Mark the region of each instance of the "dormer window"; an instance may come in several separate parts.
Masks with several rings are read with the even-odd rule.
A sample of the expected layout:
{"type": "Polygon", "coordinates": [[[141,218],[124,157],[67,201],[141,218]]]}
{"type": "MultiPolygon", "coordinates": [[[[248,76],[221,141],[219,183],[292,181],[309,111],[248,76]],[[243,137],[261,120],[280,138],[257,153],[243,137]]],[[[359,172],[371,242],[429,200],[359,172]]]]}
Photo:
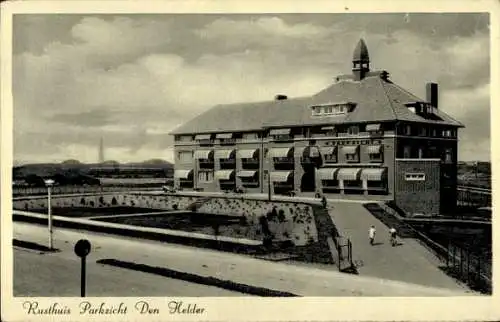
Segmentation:
{"type": "Polygon", "coordinates": [[[354,103],[348,102],[346,103],[326,104],[313,106],[311,107],[313,116],[329,116],[346,114],[352,111],[354,108],[356,104],[354,103]]]}

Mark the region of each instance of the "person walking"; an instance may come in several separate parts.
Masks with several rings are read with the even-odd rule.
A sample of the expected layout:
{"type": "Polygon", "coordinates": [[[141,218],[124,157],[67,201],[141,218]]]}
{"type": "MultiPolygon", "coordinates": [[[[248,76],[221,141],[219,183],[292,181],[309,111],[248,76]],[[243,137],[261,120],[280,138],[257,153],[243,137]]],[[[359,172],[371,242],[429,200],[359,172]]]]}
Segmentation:
{"type": "Polygon", "coordinates": [[[394,247],[397,245],[397,232],[395,228],[393,227],[391,227],[389,231],[390,237],[390,242],[393,248],[394,247]]]}
{"type": "Polygon", "coordinates": [[[374,245],[374,237],[375,239],[376,230],[374,225],[372,225],[369,230],[369,237],[370,245],[374,245]]]}

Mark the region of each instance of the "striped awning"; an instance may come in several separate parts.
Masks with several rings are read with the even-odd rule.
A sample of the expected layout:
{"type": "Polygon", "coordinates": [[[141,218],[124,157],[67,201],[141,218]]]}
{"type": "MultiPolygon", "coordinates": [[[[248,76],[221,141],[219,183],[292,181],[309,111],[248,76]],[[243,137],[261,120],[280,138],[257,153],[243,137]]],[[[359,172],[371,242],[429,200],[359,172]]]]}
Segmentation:
{"type": "Polygon", "coordinates": [[[238,157],[241,159],[249,159],[256,158],[256,156],[258,149],[243,149],[237,151],[238,157]]]}
{"type": "Polygon", "coordinates": [[[269,153],[272,158],[283,158],[290,157],[293,152],[293,147],[287,147],[285,148],[274,148],[270,149],[269,153]]]}
{"type": "Polygon", "coordinates": [[[213,150],[196,150],[194,154],[194,158],[197,159],[210,159],[213,155],[213,150]]]}
{"type": "Polygon", "coordinates": [[[328,147],[326,146],[321,148],[321,153],[324,155],[328,155],[335,154],[336,150],[337,147],[335,146],[330,146],[328,147]]]}
{"type": "Polygon", "coordinates": [[[322,168],[318,170],[317,174],[321,181],[322,180],[335,180],[335,173],[337,172],[338,168],[322,168]]]}
{"type": "Polygon", "coordinates": [[[343,146],[342,149],[343,154],[356,154],[357,152],[358,146],[343,146]]]}
{"type": "Polygon", "coordinates": [[[216,139],[231,139],[233,137],[233,133],[218,133],[220,134],[216,134],[216,139]]]}
{"type": "Polygon", "coordinates": [[[215,158],[218,159],[230,159],[232,155],[235,151],[234,149],[228,149],[226,150],[216,150],[215,153],[215,158]]]}
{"type": "Polygon", "coordinates": [[[270,131],[270,135],[286,135],[290,134],[291,130],[290,128],[287,128],[283,129],[271,129],[270,131]]]}
{"type": "Polygon", "coordinates": [[[381,153],[381,150],[382,146],[380,145],[370,145],[368,146],[367,147],[367,153],[370,154],[377,154],[381,153]]]}
{"type": "Polygon", "coordinates": [[[381,127],[382,126],[378,123],[376,124],[367,124],[366,126],[366,130],[367,132],[374,131],[379,131],[381,127]]]}
{"type": "Polygon", "coordinates": [[[199,134],[195,136],[195,140],[210,140],[211,138],[211,134],[199,134]]]}
{"type": "Polygon", "coordinates": [[[230,180],[232,176],[233,176],[235,171],[233,170],[218,170],[220,171],[215,171],[214,177],[219,180],[230,180]]]}
{"type": "Polygon", "coordinates": [[[191,177],[193,173],[193,170],[191,169],[189,170],[175,170],[174,174],[174,178],[181,179],[188,179],[190,175],[191,177]]]}
{"type": "Polygon", "coordinates": [[[354,181],[358,180],[358,175],[361,170],[362,169],[356,168],[342,168],[338,171],[337,176],[338,180],[347,180],[354,181]]]}
{"type": "Polygon", "coordinates": [[[276,171],[270,173],[270,180],[273,182],[286,182],[290,179],[291,175],[294,172],[290,171],[276,171]]]}
{"type": "Polygon", "coordinates": [[[367,169],[363,169],[361,173],[361,178],[362,180],[373,181],[381,181],[385,172],[385,168],[369,168],[367,169]]]}
{"type": "Polygon", "coordinates": [[[238,171],[237,176],[240,177],[246,177],[244,178],[254,177],[256,175],[257,171],[241,170],[243,171],[238,171]]]}

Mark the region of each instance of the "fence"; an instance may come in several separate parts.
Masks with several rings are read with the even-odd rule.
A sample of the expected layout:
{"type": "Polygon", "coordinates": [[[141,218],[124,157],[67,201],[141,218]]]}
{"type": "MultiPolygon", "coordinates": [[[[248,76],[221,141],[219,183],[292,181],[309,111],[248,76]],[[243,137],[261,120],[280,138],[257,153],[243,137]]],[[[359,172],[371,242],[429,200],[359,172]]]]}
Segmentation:
{"type": "MultiPolygon", "coordinates": [[[[139,191],[155,191],[160,189],[159,187],[131,186],[55,186],[51,188],[52,194],[56,195],[59,194],[73,194],[92,193],[115,192],[122,192],[126,191],[128,192],[132,190],[139,191]]],[[[13,189],[13,197],[24,196],[47,195],[47,187],[17,187],[13,189]]]]}
{"type": "Polygon", "coordinates": [[[339,271],[344,271],[349,270],[353,268],[352,249],[352,243],[350,239],[340,236],[336,238],[336,245],[338,257],[338,265],[339,271]]]}

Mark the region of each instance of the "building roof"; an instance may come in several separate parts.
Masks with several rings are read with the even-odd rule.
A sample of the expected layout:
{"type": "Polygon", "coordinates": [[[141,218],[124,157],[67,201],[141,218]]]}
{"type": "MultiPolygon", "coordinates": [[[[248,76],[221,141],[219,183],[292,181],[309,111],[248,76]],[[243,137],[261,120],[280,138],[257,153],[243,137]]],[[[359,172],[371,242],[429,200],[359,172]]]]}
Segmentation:
{"type": "MultiPolygon", "coordinates": [[[[460,127],[464,126],[437,108],[432,118],[419,115],[412,112],[405,104],[425,101],[390,81],[386,71],[371,71],[367,68],[366,73],[355,79],[354,75],[342,75],[338,76],[335,83],[320,92],[309,97],[278,99],[272,101],[217,105],[177,128],[171,134],[211,133],[218,132],[253,131],[276,127],[287,127],[309,125],[332,125],[344,123],[357,123],[399,121],[404,121],[446,125],[460,127]],[[352,112],[340,115],[319,117],[312,114],[312,106],[322,104],[337,104],[351,102],[357,104],[352,112]]],[[[361,39],[355,49],[353,56],[353,62],[364,62],[369,63],[368,51],[365,42],[361,39]]]]}
{"type": "Polygon", "coordinates": [[[398,121],[405,121],[447,125],[459,127],[464,126],[437,108],[435,114],[443,120],[430,120],[411,112],[404,104],[424,101],[388,80],[384,79],[377,75],[365,77],[362,81],[342,80],[309,97],[293,98],[282,100],[218,105],[201,114],[174,130],[172,134],[206,133],[260,130],[264,128],[310,125],[371,122],[398,121]],[[337,103],[342,102],[356,102],[356,107],[350,114],[326,117],[312,116],[311,106],[320,104],[337,103]]]}

